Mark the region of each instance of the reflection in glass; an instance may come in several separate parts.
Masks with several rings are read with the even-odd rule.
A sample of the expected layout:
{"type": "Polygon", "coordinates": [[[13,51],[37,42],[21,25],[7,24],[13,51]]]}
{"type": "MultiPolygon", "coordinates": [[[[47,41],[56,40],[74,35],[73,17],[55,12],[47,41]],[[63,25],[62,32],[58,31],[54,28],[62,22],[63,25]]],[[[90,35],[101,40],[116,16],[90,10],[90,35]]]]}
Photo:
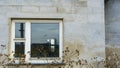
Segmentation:
{"type": "Polygon", "coordinates": [[[25,47],[24,42],[15,42],[15,57],[23,57],[24,55],[24,45],[25,47]]]}
{"type": "Polygon", "coordinates": [[[31,57],[59,57],[59,23],[32,23],[31,26],[31,57]]]}
{"type": "Polygon", "coordinates": [[[15,23],[15,38],[24,38],[25,33],[24,29],[25,31],[25,24],[23,23],[15,23]]]}

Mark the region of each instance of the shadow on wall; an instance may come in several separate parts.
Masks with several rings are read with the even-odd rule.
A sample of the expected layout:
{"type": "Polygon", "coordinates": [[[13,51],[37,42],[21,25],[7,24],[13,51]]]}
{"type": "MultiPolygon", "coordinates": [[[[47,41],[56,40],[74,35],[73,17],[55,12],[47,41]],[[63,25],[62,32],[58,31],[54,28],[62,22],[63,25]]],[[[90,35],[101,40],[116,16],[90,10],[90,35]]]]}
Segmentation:
{"type": "Polygon", "coordinates": [[[105,4],[110,0],[104,0],[105,4]]]}

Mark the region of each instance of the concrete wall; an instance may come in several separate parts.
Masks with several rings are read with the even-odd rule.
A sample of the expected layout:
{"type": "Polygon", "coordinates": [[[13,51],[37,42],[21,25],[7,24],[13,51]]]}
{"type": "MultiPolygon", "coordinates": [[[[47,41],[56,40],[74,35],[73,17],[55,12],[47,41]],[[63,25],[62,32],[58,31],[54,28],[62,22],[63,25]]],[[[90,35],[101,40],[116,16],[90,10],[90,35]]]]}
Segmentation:
{"type": "Polygon", "coordinates": [[[106,32],[106,57],[111,59],[106,63],[110,66],[108,67],[115,68],[115,66],[118,68],[120,67],[120,63],[116,63],[120,61],[120,1],[118,0],[110,0],[106,3],[105,7],[106,5],[105,9],[106,7],[105,12],[105,20],[106,18],[105,24],[106,28],[104,29],[106,29],[105,34],[106,32]],[[116,60],[112,60],[115,58],[116,58],[116,60]]]}
{"type": "Polygon", "coordinates": [[[104,14],[104,0],[0,0],[0,44],[9,45],[9,28],[10,24],[9,19],[13,17],[16,18],[16,17],[19,18],[62,18],[64,19],[63,24],[64,22],[64,46],[68,46],[71,48],[78,48],[80,51],[80,57],[89,58],[96,56],[103,57],[105,56],[105,31],[104,14]]]}
{"type": "Polygon", "coordinates": [[[110,46],[119,46],[120,44],[120,26],[119,28],[120,24],[120,8],[119,10],[120,5],[120,1],[118,0],[109,0],[106,4],[106,44],[110,46]]]}

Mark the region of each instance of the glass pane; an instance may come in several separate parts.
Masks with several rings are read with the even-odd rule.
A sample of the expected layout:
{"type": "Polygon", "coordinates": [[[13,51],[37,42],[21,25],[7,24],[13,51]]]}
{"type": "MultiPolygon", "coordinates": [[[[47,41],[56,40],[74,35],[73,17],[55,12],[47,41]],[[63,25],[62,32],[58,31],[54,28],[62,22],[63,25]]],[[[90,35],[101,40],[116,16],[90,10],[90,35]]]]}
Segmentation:
{"type": "Polygon", "coordinates": [[[15,57],[24,57],[24,45],[25,47],[24,43],[25,42],[15,42],[15,57]]]}
{"type": "Polygon", "coordinates": [[[15,23],[15,38],[24,38],[25,33],[24,29],[25,31],[25,24],[23,23],[15,23]]]}
{"type": "Polygon", "coordinates": [[[59,23],[32,23],[31,26],[31,57],[59,57],[59,23]]]}

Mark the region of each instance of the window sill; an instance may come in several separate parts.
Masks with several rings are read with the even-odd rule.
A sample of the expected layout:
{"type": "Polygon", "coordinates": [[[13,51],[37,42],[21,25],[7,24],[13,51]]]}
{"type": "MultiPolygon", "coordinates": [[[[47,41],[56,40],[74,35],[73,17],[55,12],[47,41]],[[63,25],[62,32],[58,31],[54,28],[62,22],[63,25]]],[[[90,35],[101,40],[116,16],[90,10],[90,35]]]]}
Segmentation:
{"type": "Polygon", "coordinates": [[[21,64],[15,63],[10,63],[5,65],[10,66],[23,65],[35,65],[37,66],[42,65],[65,65],[65,63],[25,63],[21,64]]]}

